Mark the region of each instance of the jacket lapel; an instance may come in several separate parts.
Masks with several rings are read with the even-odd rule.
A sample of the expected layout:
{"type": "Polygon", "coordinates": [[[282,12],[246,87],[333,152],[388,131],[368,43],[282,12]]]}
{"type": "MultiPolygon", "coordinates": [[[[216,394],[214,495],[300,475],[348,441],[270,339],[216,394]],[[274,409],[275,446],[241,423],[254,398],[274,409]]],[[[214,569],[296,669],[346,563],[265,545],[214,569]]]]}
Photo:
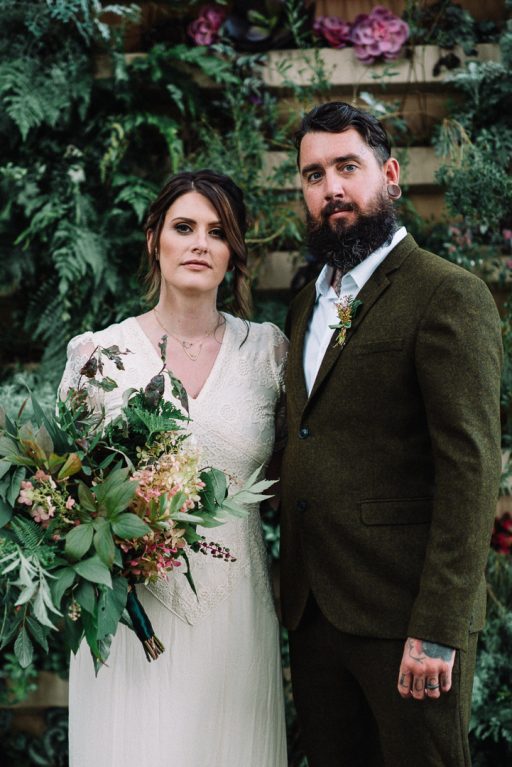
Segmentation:
{"type": "Polygon", "coordinates": [[[290,365],[287,380],[287,397],[293,397],[296,401],[301,410],[306,402],[308,397],[304,374],[303,357],[304,341],[305,335],[315,302],[316,294],[315,283],[312,283],[304,289],[304,293],[302,297],[301,306],[297,313],[291,338],[289,357],[290,365]]]}
{"type": "Polygon", "coordinates": [[[328,347],[321,364],[312,389],[309,396],[309,401],[314,397],[319,388],[334,366],[340,355],[349,343],[366,316],[382,294],[390,286],[392,279],[392,274],[400,267],[403,262],[417,246],[411,235],[407,235],[388,255],[363,287],[357,297],[362,303],[358,310],[346,337],[345,344],[341,348],[334,342],[338,331],[334,331],[328,347]]]}

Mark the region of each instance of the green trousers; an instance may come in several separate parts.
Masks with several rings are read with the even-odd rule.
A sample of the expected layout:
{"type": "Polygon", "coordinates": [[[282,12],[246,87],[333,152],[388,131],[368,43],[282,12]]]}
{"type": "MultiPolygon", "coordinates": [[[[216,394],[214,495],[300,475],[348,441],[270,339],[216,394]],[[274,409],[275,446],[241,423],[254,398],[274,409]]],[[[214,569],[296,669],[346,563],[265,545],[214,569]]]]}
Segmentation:
{"type": "Polygon", "coordinates": [[[477,634],[471,634],[467,653],[457,651],[453,670],[452,689],[437,699],[416,700],[402,698],[397,691],[398,674],[405,639],[384,639],[354,636],[340,632],[327,621],[311,597],[299,628],[289,632],[292,684],[302,742],[310,767],[472,767],[467,738],[476,652],[477,634]]]}

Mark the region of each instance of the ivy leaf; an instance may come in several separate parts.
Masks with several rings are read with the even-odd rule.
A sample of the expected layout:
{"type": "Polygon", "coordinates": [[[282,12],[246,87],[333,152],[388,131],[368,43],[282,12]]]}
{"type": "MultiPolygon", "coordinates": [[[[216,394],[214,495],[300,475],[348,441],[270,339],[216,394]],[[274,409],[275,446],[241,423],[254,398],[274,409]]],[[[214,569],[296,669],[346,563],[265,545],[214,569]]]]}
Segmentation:
{"type": "Polygon", "coordinates": [[[158,345],[160,351],[160,355],[161,359],[164,364],[166,363],[166,357],[167,341],[168,337],[167,335],[163,335],[158,345]]]}

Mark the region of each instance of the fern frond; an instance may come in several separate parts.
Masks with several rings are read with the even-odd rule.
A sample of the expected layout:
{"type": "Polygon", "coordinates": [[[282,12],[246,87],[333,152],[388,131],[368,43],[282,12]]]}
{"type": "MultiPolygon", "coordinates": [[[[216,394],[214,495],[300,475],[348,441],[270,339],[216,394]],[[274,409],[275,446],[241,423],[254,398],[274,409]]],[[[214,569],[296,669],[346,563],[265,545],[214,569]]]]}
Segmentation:
{"type": "Polygon", "coordinates": [[[47,531],[35,522],[26,518],[14,516],[11,521],[10,526],[15,535],[16,542],[28,553],[33,554],[37,556],[41,545],[47,537],[47,531]]]}

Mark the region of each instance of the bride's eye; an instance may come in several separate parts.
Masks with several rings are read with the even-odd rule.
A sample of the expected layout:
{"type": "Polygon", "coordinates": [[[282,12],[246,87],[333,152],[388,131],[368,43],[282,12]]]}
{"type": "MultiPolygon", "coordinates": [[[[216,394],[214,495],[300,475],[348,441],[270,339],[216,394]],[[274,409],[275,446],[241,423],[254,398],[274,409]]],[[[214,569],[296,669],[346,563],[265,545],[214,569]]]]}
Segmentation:
{"type": "Polygon", "coordinates": [[[213,228],[215,229],[210,230],[210,234],[214,237],[218,238],[219,239],[226,239],[226,237],[225,233],[223,229],[219,227],[213,228]]]}
{"type": "Polygon", "coordinates": [[[182,234],[186,234],[192,231],[190,226],[187,224],[183,222],[175,224],[175,230],[180,233],[182,234]]]}

